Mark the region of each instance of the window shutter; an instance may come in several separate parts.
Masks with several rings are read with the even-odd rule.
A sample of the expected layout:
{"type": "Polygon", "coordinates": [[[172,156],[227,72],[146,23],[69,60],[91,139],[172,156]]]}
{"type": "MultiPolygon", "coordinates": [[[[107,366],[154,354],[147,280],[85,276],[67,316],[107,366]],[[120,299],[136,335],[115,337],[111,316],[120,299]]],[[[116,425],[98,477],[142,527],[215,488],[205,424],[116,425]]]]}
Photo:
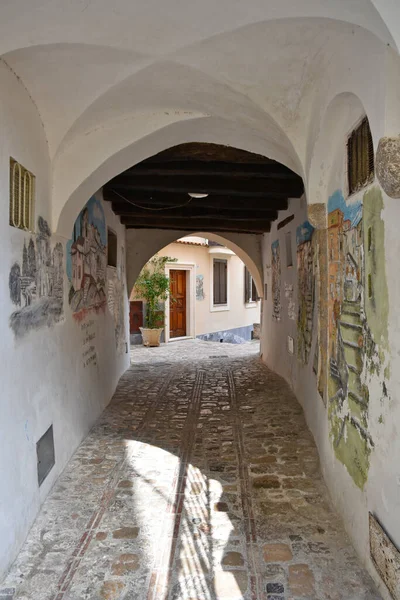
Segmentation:
{"type": "Polygon", "coordinates": [[[214,259],[213,264],[213,301],[214,305],[219,303],[219,268],[218,264],[214,259]]]}
{"type": "Polygon", "coordinates": [[[373,178],[374,170],[374,157],[373,142],[368,120],[366,116],[358,127],[350,134],[347,144],[347,160],[348,182],[349,194],[352,194],[367,184],[373,178]]]}
{"type": "Polygon", "coordinates": [[[256,301],[258,296],[257,291],[255,284],[254,279],[251,280],[252,292],[252,300],[255,301],[256,301]]]}
{"type": "Polygon", "coordinates": [[[374,152],[372,135],[367,121],[367,130],[368,138],[367,136],[368,144],[368,175],[373,175],[374,173],[374,152]]]}
{"type": "Polygon", "coordinates": [[[244,267],[245,287],[245,303],[249,303],[251,296],[251,290],[250,286],[251,282],[251,276],[247,268],[248,267],[244,267]]]}
{"type": "Polygon", "coordinates": [[[227,304],[227,260],[214,259],[213,264],[213,301],[214,305],[227,304]]]}
{"type": "Polygon", "coordinates": [[[228,262],[224,261],[221,263],[222,277],[221,276],[222,284],[222,294],[221,303],[223,304],[227,304],[227,263],[228,262]]]}

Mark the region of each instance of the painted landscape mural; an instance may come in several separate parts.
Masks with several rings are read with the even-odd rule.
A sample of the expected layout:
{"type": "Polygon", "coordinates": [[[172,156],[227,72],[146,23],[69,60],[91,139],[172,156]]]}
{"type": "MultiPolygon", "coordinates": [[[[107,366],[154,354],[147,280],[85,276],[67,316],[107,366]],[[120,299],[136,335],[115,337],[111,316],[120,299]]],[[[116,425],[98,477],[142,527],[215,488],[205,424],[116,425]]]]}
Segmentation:
{"type": "Polygon", "coordinates": [[[44,326],[50,326],[59,321],[63,318],[63,276],[64,272],[63,259],[63,245],[57,242],[53,248],[51,242],[51,232],[46,220],[39,216],[37,227],[37,233],[35,238],[31,237],[28,243],[24,242],[21,262],[16,262],[12,265],[9,276],[9,288],[11,301],[19,308],[10,316],[10,325],[16,337],[21,337],[33,329],[38,329],[44,326]]]}
{"type": "Polygon", "coordinates": [[[298,358],[304,364],[308,364],[311,350],[313,331],[313,319],[315,296],[315,287],[314,264],[315,251],[313,240],[314,227],[307,221],[306,221],[296,229],[297,258],[298,280],[298,312],[297,335],[298,358]]]}
{"type": "Polygon", "coordinates": [[[271,246],[272,262],[271,260],[272,268],[272,298],[273,302],[272,313],[272,319],[279,321],[281,317],[281,270],[280,251],[279,240],[276,240],[271,246]]]}
{"type": "Polygon", "coordinates": [[[385,380],[385,348],[387,344],[387,287],[385,277],[384,244],[383,224],[380,214],[383,204],[380,190],[374,188],[351,202],[346,202],[341,192],[337,191],[330,197],[328,207],[328,219],[329,291],[328,298],[330,375],[328,388],[329,396],[329,413],[333,443],[337,457],[343,462],[356,484],[362,489],[367,479],[370,455],[374,445],[369,429],[369,384],[372,377],[378,377],[382,391],[382,403],[387,395],[385,380]]]}
{"type": "Polygon", "coordinates": [[[67,273],[70,285],[69,294],[69,302],[75,319],[80,320],[89,312],[103,310],[106,305],[106,292],[107,238],[104,212],[100,201],[93,196],[82,210],[75,222],[72,239],[67,242],[67,273]]]}

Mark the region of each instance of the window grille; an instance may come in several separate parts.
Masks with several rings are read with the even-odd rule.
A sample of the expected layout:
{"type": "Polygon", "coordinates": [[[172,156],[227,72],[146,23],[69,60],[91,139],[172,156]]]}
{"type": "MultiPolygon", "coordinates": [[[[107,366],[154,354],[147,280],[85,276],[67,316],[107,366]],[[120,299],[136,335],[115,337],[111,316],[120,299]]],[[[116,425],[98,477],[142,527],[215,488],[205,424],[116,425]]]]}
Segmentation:
{"type": "Polygon", "coordinates": [[[35,176],[12,158],[10,158],[10,196],[9,219],[10,225],[26,231],[33,231],[33,218],[35,191],[35,176]]]}
{"type": "Polygon", "coordinates": [[[372,137],[367,117],[365,117],[359,125],[353,131],[348,138],[347,147],[347,161],[348,181],[349,195],[359,190],[373,180],[374,174],[374,154],[372,137]]]}
{"type": "Polygon", "coordinates": [[[227,260],[217,259],[213,259],[213,305],[227,305],[227,260]]]}

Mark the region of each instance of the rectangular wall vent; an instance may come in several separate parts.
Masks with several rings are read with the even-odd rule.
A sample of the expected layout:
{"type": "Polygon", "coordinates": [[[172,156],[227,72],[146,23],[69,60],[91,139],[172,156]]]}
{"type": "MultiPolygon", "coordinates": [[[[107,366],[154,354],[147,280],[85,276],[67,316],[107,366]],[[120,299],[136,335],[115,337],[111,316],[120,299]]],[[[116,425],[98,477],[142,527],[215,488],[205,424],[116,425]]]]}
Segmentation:
{"type": "Polygon", "coordinates": [[[38,480],[39,486],[41,485],[51,470],[55,463],[54,441],[53,432],[53,428],[52,424],[45,433],[39,440],[36,445],[37,451],[37,460],[38,480]]]}

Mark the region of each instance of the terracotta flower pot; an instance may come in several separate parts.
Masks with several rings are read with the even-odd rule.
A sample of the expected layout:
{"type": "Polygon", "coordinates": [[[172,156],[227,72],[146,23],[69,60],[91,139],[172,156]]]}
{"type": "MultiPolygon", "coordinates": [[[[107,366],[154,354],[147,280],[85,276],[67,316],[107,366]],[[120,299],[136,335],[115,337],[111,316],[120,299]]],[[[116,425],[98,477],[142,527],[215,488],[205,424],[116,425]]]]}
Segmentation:
{"type": "Polygon", "coordinates": [[[141,335],[142,335],[143,345],[147,347],[156,347],[160,346],[160,340],[163,328],[158,328],[152,329],[148,328],[140,327],[141,335]]]}

